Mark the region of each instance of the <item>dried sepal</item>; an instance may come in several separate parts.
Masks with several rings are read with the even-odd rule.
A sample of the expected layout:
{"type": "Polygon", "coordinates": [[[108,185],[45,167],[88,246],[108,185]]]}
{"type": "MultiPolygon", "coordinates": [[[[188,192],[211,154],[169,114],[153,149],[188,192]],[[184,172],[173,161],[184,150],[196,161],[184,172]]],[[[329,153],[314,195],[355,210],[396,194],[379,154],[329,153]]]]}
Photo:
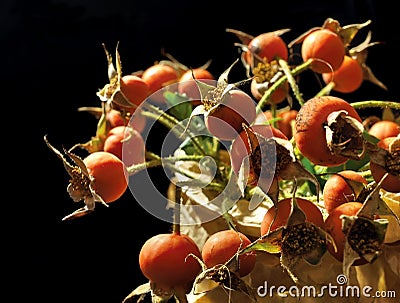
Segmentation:
{"type": "Polygon", "coordinates": [[[123,108],[134,108],[137,106],[132,103],[128,99],[121,90],[122,66],[120,56],[118,50],[118,44],[116,50],[116,68],[113,63],[113,59],[111,55],[106,48],[103,42],[103,47],[106,54],[108,66],[108,76],[109,82],[100,90],[95,94],[99,97],[101,101],[105,102],[112,108],[120,109],[123,108]]]}
{"type": "Polygon", "coordinates": [[[356,160],[360,160],[363,156],[365,152],[365,141],[363,136],[364,128],[361,122],[348,115],[347,111],[343,110],[331,112],[327,118],[327,124],[325,127],[327,145],[332,154],[345,157],[356,160]]]}
{"type": "Polygon", "coordinates": [[[260,237],[244,248],[242,251],[244,253],[252,251],[262,251],[274,254],[276,253],[280,253],[281,251],[281,247],[283,231],[284,227],[280,227],[260,237]]]}
{"type": "Polygon", "coordinates": [[[206,117],[215,111],[220,105],[224,103],[224,99],[226,95],[230,90],[235,89],[247,80],[240,81],[235,83],[229,83],[228,78],[230,72],[233,67],[238,61],[238,58],[218,77],[217,81],[216,86],[197,80],[193,75],[193,79],[196,83],[200,93],[201,99],[201,104],[197,105],[193,110],[189,116],[187,124],[183,133],[185,133],[189,127],[191,122],[195,116],[204,115],[202,116],[206,117]]]}
{"type": "Polygon", "coordinates": [[[351,43],[356,35],[359,31],[360,30],[367,26],[373,22],[371,20],[367,20],[367,21],[363,23],[353,24],[346,25],[342,27],[338,26],[337,32],[341,38],[346,48],[347,47],[351,44],[351,43]]]}
{"type": "Polygon", "coordinates": [[[370,191],[363,202],[362,206],[358,212],[357,215],[361,216],[370,217],[385,215],[393,216],[399,225],[400,227],[400,220],[397,214],[393,212],[393,210],[387,205],[385,201],[382,197],[381,189],[381,185],[384,181],[388,174],[387,172],[381,180],[377,183],[370,187],[370,191]]]}
{"type": "Polygon", "coordinates": [[[94,178],[89,173],[83,160],[78,156],[72,153],[71,150],[64,150],[65,155],[69,157],[68,160],[61,152],[51,145],[46,136],[44,138],[46,145],[58,156],[58,158],[62,161],[65,169],[71,178],[67,187],[67,191],[73,201],[76,202],[84,201],[85,206],[73,212],[69,215],[65,216],[62,220],[67,220],[80,217],[93,211],[95,207],[95,202],[99,202],[108,207],[105,201],[94,191],[94,178]]]}
{"type": "Polygon", "coordinates": [[[327,237],[326,232],[312,223],[308,222],[304,222],[292,225],[289,225],[284,229],[281,246],[281,265],[290,275],[294,282],[298,282],[298,278],[296,274],[296,267],[300,262],[305,261],[307,264],[314,265],[318,264],[326,251],[327,237]]]}
{"type": "Polygon", "coordinates": [[[319,191],[319,183],[316,177],[307,170],[295,156],[292,143],[288,140],[275,137],[267,138],[245,125],[243,127],[248,141],[249,149],[249,156],[245,160],[247,165],[242,165],[239,173],[243,175],[248,175],[247,179],[243,177],[239,180],[247,180],[248,184],[252,186],[259,186],[276,204],[279,196],[279,189],[278,178],[285,180],[294,180],[294,179],[311,181],[317,187],[317,194],[319,191]],[[247,171],[244,170],[248,166],[247,171]]]}
{"type": "Polygon", "coordinates": [[[107,103],[102,103],[101,113],[98,120],[96,130],[96,134],[88,141],[84,143],[77,144],[73,147],[75,148],[79,147],[86,150],[90,153],[103,150],[104,146],[104,142],[107,136],[109,129],[109,124],[107,120],[107,103]]]}
{"type": "MultiPolygon", "coordinates": [[[[121,62],[117,61],[116,63],[117,65],[117,70],[115,67],[113,63],[113,59],[111,54],[108,51],[104,43],[102,45],[105,52],[108,66],[108,75],[109,83],[105,85],[102,89],[97,92],[96,94],[100,99],[102,101],[106,102],[111,99],[113,93],[118,89],[120,85],[121,71],[122,67],[121,66],[121,62]]],[[[118,54],[118,50],[116,48],[116,54],[118,54]]],[[[119,55],[117,55],[117,58],[119,58],[119,55]]]]}
{"type": "Polygon", "coordinates": [[[161,286],[161,287],[156,283],[149,281],[145,283],[138,286],[125,297],[122,303],[129,303],[134,302],[138,303],[144,301],[148,295],[150,296],[151,302],[154,303],[161,303],[170,302],[171,299],[175,299],[175,303],[187,303],[188,301],[186,296],[186,292],[185,288],[180,286],[178,287],[167,289],[161,286]],[[136,299],[136,301],[132,300],[136,299]]]}
{"type": "MultiPolygon", "coordinates": [[[[235,29],[227,28],[226,31],[235,34],[237,38],[242,42],[233,44],[239,47],[241,51],[241,56],[240,58],[242,63],[245,68],[247,77],[252,79],[252,74],[254,77],[256,73],[255,71],[256,67],[260,64],[268,64],[266,60],[257,55],[257,50],[249,48],[249,43],[256,37],[246,33],[235,29]],[[246,58],[246,54],[250,54],[250,63],[246,58]]],[[[286,29],[282,29],[265,33],[265,34],[269,34],[273,35],[280,36],[291,30],[287,28],[286,29]]],[[[264,82],[266,81],[261,81],[264,82]]]]}
{"type": "MultiPolygon", "coordinates": [[[[107,136],[109,131],[112,127],[108,118],[108,115],[112,109],[109,103],[102,102],[100,107],[93,107],[87,106],[78,108],[78,111],[82,112],[86,112],[92,115],[98,120],[96,130],[96,134],[89,141],[75,145],[75,147],[79,147],[86,150],[90,153],[92,153],[96,151],[100,151],[104,149],[104,142],[107,136]]],[[[124,121],[128,121],[131,117],[130,112],[123,108],[117,109],[117,111],[124,121]]]]}
{"type": "Polygon", "coordinates": [[[357,214],[356,216],[347,216],[343,215],[341,216],[342,222],[342,230],[346,237],[344,252],[343,263],[342,265],[344,274],[348,276],[350,268],[356,260],[363,259],[370,263],[376,260],[379,255],[381,255],[388,224],[388,219],[377,219],[361,216],[357,214]]]}
{"type": "Polygon", "coordinates": [[[298,279],[294,272],[297,264],[302,260],[303,260],[310,264],[315,265],[319,263],[326,250],[327,233],[323,230],[312,223],[306,221],[306,215],[298,205],[295,195],[295,191],[293,191],[293,196],[291,200],[291,211],[282,235],[281,252],[281,264],[288,272],[294,281],[298,279]]]}
{"type": "Polygon", "coordinates": [[[251,193],[251,197],[250,201],[245,199],[241,199],[235,203],[229,211],[231,217],[234,225],[237,230],[243,233],[252,238],[256,238],[260,237],[260,224],[267,210],[272,207],[273,203],[269,197],[261,190],[256,186],[251,193]],[[253,203],[258,206],[252,209],[251,204],[253,199],[254,199],[253,203]]]}
{"type": "Polygon", "coordinates": [[[138,286],[130,293],[126,296],[122,302],[123,303],[129,303],[134,302],[133,299],[137,297],[139,297],[135,302],[137,303],[142,302],[145,298],[146,295],[151,292],[151,289],[150,282],[148,282],[138,286]]]}
{"type": "Polygon", "coordinates": [[[317,201],[319,200],[320,184],[314,174],[313,174],[303,166],[303,164],[296,158],[293,147],[292,143],[288,140],[283,139],[275,137],[271,139],[276,142],[277,163],[276,170],[276,174],[281,180],[292,181],[296,184],[298,180],[310,181],[316,188],[316,195],[317,201]]]}
{"type": "Polygon", "coordinates": [[[399,175],[400,167],[400,136],[396,136],[398,137],[393,138],[389,144],[387,150],[376,145],[370,143],[366,145],[371,161],[383,167],[390,174],[399,175]]]}
{"type": "Polygon", "coordinates": [[[286,226],[281,226],[272,231],[265,234],[244,249],[244,251],[256,250],[263,251],[270,253],[280,253],[280,264],[288,273],[293,281],[297,283],[299,279],[296,273],[296,268],[299,263],[304,261],[310,265],[315,265],[319,263],[326,251],[326,245],[328,240],[333,241],[325,231],[312,223],[306,221],[306,215],[297,204],[295,196],[292,197],[291,209],[286,226]]]}
{"type": "Polygon", "coordinates": [[[384,243],[387,230],[389,223],[388,219],[379,217],[384,215],[393,217],[400,227],[400,222],[399,218],[391,209],[381,197],[380,187],[382,183],[387,175],[387,173],[379,182],[370,188],[370,193],[363,202],[362,206],[355,216],[342,216],[342,230],[346,237],[343,265],[343,269],[344,273],[348,274],[350,268],[355,261],[362,258],[371,264],[381,254],[384,243]]]}
{"type": "Polygon", "coordinates": [[[348,51],[349,55],[358,62],[361,67],[363,72],[363,76],[364,80],[370,81],[372,83],[380,87],[385,90],[387,90],[386,85],[379,80],[377,78],[374,74],[371,69],[366,63],[368,52],[369,47],[376,45],[381,43],[377,41],[371,43],[371,32],[369,31],[366,38],[363,42],[358,45],[353,47],[348,51]]]}
{"type": "Polygon", "coordinates": [[[331,30],[335,33],[340,36],[346,49],[347,48],[348,48],[356,35],[361,29],[367,26],[373,21],[369,20],[365,21],[367,22],[362,23],[352,24],[341,26],[339,22],[336,20],[332,18],[327,18],[324,23],[322,27],[322,28],[331,30]]]}
{"type": "Polygon", "coordinates": [[[386,191],[382,189],[380,190],[382,199],[393,213],[396,216],[390,215],[380,215],[381,218],[386,218],[389,222],[388,227],[385,238],[385,243],[400,243],[400,225],[399,221],[400,215],[400,193],[395,193],[386,191]]]}
{"type": "Polygon", "coordinates": [[[351,248],[359,254],[359,256],[370,262],[374,261],[376,257],[380,255],[387,228],[388,223],[387,219],[371,219],[366,217],[360,216],[355,217],[357,218],[351,218],[347,220],[349,218],[342,218],[344,219],[342,230],[347,236],[347,244],[351,246],[351,248]]]}
{"type": "Polygon", "coordinates": [[[219,264],[209,268],[203,268],[202,272],[197,276],[193,284],[192,290],[192,294],[197,295],[202,293],[206,293],[220,287],[224,289],[229,292],[233,291],[240,292],[244,294],[253,302],[257,302],[254,292],[250,286],[234,271],[227,266],[227,264],[219,264]]]}
{"type": "Polygon", "coordinates": [[[102,115],[103,111],[102,107],[97,107],[85,106],[77,108],[78,112],[86,112],[92,115],[96,120],[100,119],[101,115],[102,115]]]}
{"type": "MultiPolygon", "coordinates": [[[[242,197],[244,197],[246,190],[248,184],[255,184],[255,180],[253,180],[253,174],[251,173],[250,164],[250,157],[251,156],[247,155],[243,158],[237,177],[237,184],[240,191],[242,195],[242,197]]],[[[233,177],[236,174],[232,174],[233,177]]]]}
{"type": "Polygon", "coordinates": [[[348,48],[356,35],[361,29],[367,26],[371,23],[371,19],[363,23],[355,24],[351,24],[343,26],[340,25],[339,21],[332,18],[327,18],[324,22],[322,26],[318,27],[314,27],[310,29],[293,40],[288,44],[288,47],[291,48],[296,44],[302,43],[306,36],[315,31],[321,29],[327,29],[337,34],[341,39],[343,43],[345,48],[348,48]]]}

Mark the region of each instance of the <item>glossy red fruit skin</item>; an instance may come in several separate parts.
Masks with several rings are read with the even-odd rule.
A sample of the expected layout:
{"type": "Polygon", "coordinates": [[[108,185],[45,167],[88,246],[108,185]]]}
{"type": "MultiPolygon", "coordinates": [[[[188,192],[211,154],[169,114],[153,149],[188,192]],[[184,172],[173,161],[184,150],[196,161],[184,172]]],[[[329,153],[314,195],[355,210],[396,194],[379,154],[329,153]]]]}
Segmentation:
{"type": "MultiPolygon", "coordinates": [[[[224,264],[241,249],[249,245],[251,242],[245,234],[232,230],[222,230],[211,235],[204,244],[202,250],[202,258],[207,267],[210,268],[216,265],[224,264]]],[[[254,268],[256,260],[256,254],[252,252],[239,255],[239,275],[243,277],[249,274],[254,268]]]]}
{"type": "Polygon", "coordinates": [[[243,129],[242,123],[249,125],[256,119],[256,112],[255,103],[253,99],[243,91],[236,89],[232,89],[225,96],[222,103],[213,110],[207,115],[205,117],[205,125],[210,133],[221,140],[233,140],[243,129]]]}
{"type": "MultiPolygon", "coordinates": [[[[150,95],[150,88],[146,82],[140,77],[135,75],[126,75],[121,78],[120,87],[121,90],[131,103],[138,106],[150,95]]],[[[134,112],[135,108],[131,111],[134,112]]]]}
{"type": "Polygon", "coordinates": [[[305,157],[309,159],[313,164],[325,166],[337,166],[346,162],[348,158],[339,155],[335,155],[331,153],[327,145],[326,136],[326,132],[324,126],[326,122],[328,115],[336,111],[345,110],[349,116],[357,120],[361,123],[362,121],[358,113],[348,102],[341,98],[333,96],[323,96],[321,97],[314,97],[305,102],[301,108],[300,108],[295,120],[295,132],[294,137],[297,147],[305,157]]]}
{"type": "Polygon", "coordinates": [[[96,193],[101,196],[104,202],[108,203],[116,201],[124,194],[128,186],[128,181],[127,177],[128,175],[126,167],[120,158],[111,153],[103,151],[97,151],[90,154],[83,159],[89,173],[94,179],[94,185],[93,187],[96,193]]]}
{"type": "Polygon", "coordinates": [[[356,91],[362,84],[364,79],[364,75],[363,70],[359,62],[355,59],[351,57],[346,55],[340,67],[335,71],[331,73],[323,73],[322,76],[323,81],[327,84],[333,81],[334,85],[332,90],[343,93],[350,93],[356,91]]]}
{"type": "MultiPolygon", "coordinates": [[[[331,211],[331,212],[325,220],[325,231],[331,235],[334,239],[337,250],[335,251],[334,245],[329,242],[328,241],[327,246],[328,252],[340,262],[343,262],[344,254],[344,250],[346,239],[346,237],[342,230],[342,222],[341,215],[355,216],[362,206],[363,204],[359,202],[347,202],[340,205],[331,211]]],[[[354,262],[353,265],[361,265],[367,262],[365,259],[361,259],[354,262]]]]}
{"type": "Polygon", "coordinates": [[[188,255],[192,254],[201,259],[201,253],[196,243],[189,236],[182,234],[169,233],[167,234],[158,234],[148,239],[143,245],[139,254],[139,265],[143,274],[150,282],[154,283],[159,287],[166,290],[177,287],[187,286],[188,284],[192,283],[201,270],[201,266],[198,260],[188,255]]]}
{"type": "MultiPolygon", "coordinates": [[[[288,218],[290,214],[292,198],[286,198],[279,201],[277,205],[278,209],[277,210],[273,207],[269,208],[264,217],[261,223],[260,227],[260,231],[261,237],[269,232],[273,231],[282,226],[286,226],[288,218]]],[[[306,222],[312,223],[321,228],[324,228],[324,221],[322,213],[316,204],[307,199],[298,197],[296,199],[297,204],[301,210],[305,213],[306,217],[306,222]]]]}
{"type": "Polygon", "coordinates": [[[369,128],[368,132],[371,136],[372,135],[381,140],[382,139],[389,137],[395,137],[399,135],[400,133],[400,125],[397,123],[393,121],[389,120],[381,120],[376,122],[369,128]]]}
{"type": "Polygon", "coordinates": [[[142,80],[149,86],[150,92],[149,98],[153,101],[158,104],[165,104],[165,100],[163,96],[164,89],[165,87],[178,82],[179,78],[179,74],[177,70],[173,67],[166,64],[157,63],[144,70],[141,76],[142,80]]]}
{"type": "Polygon", "coordinates": [[[337,34],[330,30],[321,28],[323,29],[318,29],[312,32],[305,37],[302,43],[301,50],[301,54],[304,61],[308,61],[310,59],[316,59],[311,65],[312,70],[317,73],[327,73],[338,70],[344,60],[345,52],[345,48],[342,40],[337,34]]]}
{"type": "Polygon", "coordinates": [[[104,151],[112,153],[122,160],[127,167],[135,164],[144,163],[145,161],[145,143],[143,138],[139,132],[134,129],[124,126],[118,126],[113,128],[109,131],[107,136],[104,142],[104,151]]]}
{"type": "Polygon", "coordinates": [[[357,182],[361,184],[367,185],[368,183],[366,179],[359,173],[355,171],[350,170],[338,171],[338,175],[331,175],[327,180],[324,186],[323,191],[323,200],[325,208],[328,214],[332,212],[334,208],[335,208],[341,204],[351,201],[354,201],[355,197],[355,193],[351,187],[351,183],[346,182],[346,178],[347,179],[353,182],[357,182]]]}
{"type": "MultiPolygon", "coordinates": [[[[276,122],[276,128],[278,129],[289,139],[293,137],[293,130],[292,123],[294,122],[298,112],[298,110],[294,109],[289,109],[291,110],[287,110],[280,112],[277,116],[278,120],[276,122]]],[[[269,121],[273,118],[272,114],[270,110],[268,110],[261,113],[257,116],[254,124],[263,124],[269,121]]]]}
{"type": "Polygon", "coordinates": [[[269,33],[263,33],[255,37],[251,40],[247,46],[250,51],[246,52],[244,55],[245,61],[249,64],[251,64],[251,52],[255,54],[262,59],[266,59],[267,63],[275,59],[279,58],[284,60],[288,60],[288,48],[286,42],[280,36],[273,33],[267,32],[269,33]]]}

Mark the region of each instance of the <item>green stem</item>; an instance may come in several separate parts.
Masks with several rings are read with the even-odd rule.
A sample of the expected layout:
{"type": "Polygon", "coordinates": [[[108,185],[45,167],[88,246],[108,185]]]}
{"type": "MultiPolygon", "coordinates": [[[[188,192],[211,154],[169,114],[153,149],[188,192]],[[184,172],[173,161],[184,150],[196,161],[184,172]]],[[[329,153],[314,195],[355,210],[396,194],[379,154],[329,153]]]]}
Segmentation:
{"type": "Polygon", "coordinates": [[[197,141],[195,136],[187,129],[174,117],[168,114],[159,108],[153,105],[147,104],[145,101],[144,106],[150,111],[142,111],[141,114],[146,117],[152,118],[152,119],[156,120],[168,128],[171,129],[178,138],[181,138],[183,134],[188,135],[194,146],[202,155],[206,155],[206,153],[202,147],[197,141]]]}
{"type": "MultiPolygon", "coordinates": [[[[168,168],[172,171],[180,174],[194,180],[198,179],[199,175],[188,170],[183,170],[176,167],[175,164],[176,161],[198,161],[205,157],[201,155],[194,155],[176,156],[178,157],[173,156],[165,157],[163,158],[151,152],[146,152],[146,157],[152,159],[143,163],[133,165],[127,168],[129,176],[147,168],[154,167],[163,166],[168,168]]],[[[220,190],[224,189],[224,185],[217,182],[210,182],[206,186],[220,190]]]]}
{"type": "Polygon", "coordinates": [[[334,88],[335,84],[332,80],[331,82],[330,82],[318,92],[315,96],[316,97],[326,96],[330,94],[331,90],[334,88]]]}
{"type": "MultiPolygon", "coordinates": [[[[256,107],[256,113],[258,114],[262,112],[264,108],[268,103],[271,95],[276,89],[286,81],[288,80],[288,78],[286,74],[285,74],[280,78],[267,90],[259,101],[256,107]]],[[[308,69],[311,65],[312,62],[313,61],[309,60],[297,66],[290,71],[291,76],[295,76],[308,69]]]]}
{"type": "Polygon", "coordinates": [[[277,126],[277,120],[276,122],[277,114],[277,105],[275,104],[271,104],[270,108],[272,117],[272,121],[271,123],[274,128],[278,127],[277,126]]]}
{"type": "Polygon", "coordinates": [[[283,70],[285,74],[292,89],[293,93],[301,106],[304,104],[304,100],[297,84],[286,61],[281,59],[278,60],[280,66],[283,70]]]}
{"type": "Polygon", "coordinates": [[[364,101],[354,102],[350,104],[356,109],[361,109],[373,107],[385,108],[400,109],[400,104],[399,102],[391,101],[371,100],[367,100],[369,101],[364,101]]]}
{"type": "Polygon", "coordinates": [[[143,163],[135,164],[127,168],[129,175],[131,175],[147,168],[161,166],[164,164],[173,164],[177,161],[198,161],[204,157],[204,156],[200,155],[174,156],[166,157],[162,158],[159,156],[155,154],[150,152],[146,152],[146,157],[152,159],[143,163]]]}

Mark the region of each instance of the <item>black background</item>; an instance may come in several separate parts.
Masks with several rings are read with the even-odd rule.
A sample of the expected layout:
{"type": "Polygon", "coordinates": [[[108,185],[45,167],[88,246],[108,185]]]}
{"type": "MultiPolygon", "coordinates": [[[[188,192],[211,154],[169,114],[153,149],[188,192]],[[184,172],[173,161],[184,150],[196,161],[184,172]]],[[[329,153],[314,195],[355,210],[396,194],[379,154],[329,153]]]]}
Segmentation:
{"type": "MultiPolygon", "coordinates": [[[[6,142],[3,146],[4,161],[3,165],[6,179],[5,191],[12,191],[3,202],[11,209],[3,214],[7,223],[6,236],[12,238],[11,251],[17,261],[5,262],[12,267],[13,279],[9,278],[17,288],[12,294],[16,301],[59,302],[120,302],[133,288],[146,281],[138,269],[138,253],[145,240],[156,233],[169,231],[169,225],[147,214],[135,201],[129,191],[108,209],[100,207],[93,214],[71,222],[62,222],[61,218],[79,207],[69,197],[66,191],[68,177],[60,161],[44,144],[43,137],[46,133],[55,147],[67,147],[87,141],[94,134],[96,123],[95,118],[76,110],[81,106],[97,106],[99,101],[95,93],[107,83],[107,63],[101,43],[105,43],[112,55],[118,42],[124,73],[145,69],[156,61],[166,59],[161,54],[162,48],[181,62],[191,67],[199,66],[211,59],[210,71],[215,75],[221,74],[238,56],[238,50],[233,44],[238,41],[233,35],[225,32],[226,28],[238,29],[253,35],[285,28],[292,28],[284,37],[288,42],[312,27],[321,26],[327,17],[332,17],[344,25],[372,20],[373,41],[385,42],[371,48],[367,62],[377,77],[389,88],[387,92],[366,81],[357,92],[344,96],[348,101],[375,100],[397,100],[399,94],[398,73],[399,68],[395,9],[385,1],[248,1],[240,3],[211,1],[138,1],[116,0],[55,1],[3,0],[1,6],[1,78],[3,113],[3,131],[6,142]]],[[[244,71],[237,67],[232,78],[244,79],[244,71]]],[[[157,184],[161,193],[167,189],[161,174],[157,184]]]]}

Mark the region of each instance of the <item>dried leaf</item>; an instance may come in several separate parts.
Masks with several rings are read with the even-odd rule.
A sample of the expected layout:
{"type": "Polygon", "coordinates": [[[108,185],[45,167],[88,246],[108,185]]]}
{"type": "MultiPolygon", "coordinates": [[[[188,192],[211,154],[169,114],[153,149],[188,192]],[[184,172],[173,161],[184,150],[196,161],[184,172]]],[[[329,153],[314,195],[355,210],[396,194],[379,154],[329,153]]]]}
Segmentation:
{"type": "Polygon", "coordinates": [[[311,28],[288,43],[288,48],[291,49],[292,49],[294,45],[302,43],[306,37],[307,36],[311,33],[317,30],[321,29],[321,27],[315,27],[311,28]]]}
{"type": "Polygon", "coordinates": [[[283,231],[283,227],[280,227],[267,234],[263,235],[257,239],[241,251],[244,253],[252,251],[262,251],[270,253],[277,253],[281,252],[281,246],[283,231]]]}
{"type": "Polygon", "coordinates": [[[315,185],[316,189],[317,196],[317,200],[319,200],[320,185],[317,179],[314,174],[310,173],[303,165],[295,156],[293,147],[290,141],[278,138],[273,138],[277,144],[276,146],[278,158],[277,161],[277,174],[281,179],[286,180],[306,180],[311,182],[315,185]]]}
{"type": "Polygon", "coordinates": [[[252,181],[248,181],[250,180],[250,159],[249,155],[246,155],[243,160],[238,173],[237,183],[241,193],[244,198],[245,191],[247,187],[247,185],[252,181]]]}
{"type": "Polygon", "coordinates": [[[367,20],[366,22],[359,24],[352,24],[346,25],[340,28],[338,33],[340,36],[345,46],[345,47],[349,46],[358,32],[363,28],[367,26],[372,22],[371,20],[367,20]]]}
{"type": "Polygon", "coordinates": [[[242,199],[236,202],[233,207],[228,211],[231,216],[237,230],[243,233],[248,236],[256,238],[260,237],[260,224],[266,212],[273,204],[267,195],[260,190],[259,189],[260,195],[252,194],[252,200],[254,195],[259,196],[260,201],[257,201],[257,208],[251,208],[251,202],[247,200],[242,199]]]}
{"type": "Polygon", "coordinates": [[[88,106],[84,107],[79,107],[77,110],[80,112],[88,112],[90,114],[96,118],[94,119],[100,119],[101,115],[102,115],[103,111],[102,107],[93,107],[88,106]]]}
{"type": "Polygon", "coordinates": [[[365,64],[362,66],[363,70],[364,76],[363,76],[365,80],[369,81],[385,90],[389,90],[388,89],[384,83],[383,83],[378,79],[376,77],[373,73],[371,69],[367,66],[365,64]]]}
{"type": "Polygon", "coordinates": [[[134,297],[140,296],[139,297],[139,299],[135,302],[139,303],[139,302],[143,301],[146,295],[151,292],[151,289],[150,282],[147,282],[147,283],[140,285],[134,289],[131,293],[126,296],[122,302],[123,303],[128,303],[133,302],[134,297]]]}
{"type": "Polygon", "coordinates": [[[237,30],[235,29],[227,28],[226,31],[227,32],[235,34],[243,44],[247,45],[251,42],[250,41],[255,37],[251,35],[242,31],[237,30]]]}
{"type": "Polygon", "coordinates": [[[223,264],[219,264],[205,270],[200,273],[195,279],[191,293],[195,295],[212,291],[220,287],[228,291],[228,293],[233,292],[238,292],[247,296],[252,301],[256,302],[255,294],[250,286],[242,279],[236,273],[234,269],[230,269],[229,265],[223,264]]]}
{"type": "Polygon", "coordinates": [[[72,153],[71,150],[64,150],[66,155],[72,163],[68,162],[67,158],[63,154],[50,144],[46,136],[44,136],[45,144],[62,160],[64,167],[71,178],[67,187],[67,191],[74,202],[79,202],[83,200],[85,204],[85,206],[73,212],[69,215],[64,217],[63,220],[69,220],[74,218],[78,218],[93,211],[95,207],[95,202],[99,202],[108,208],[108,204],[98,195],[94,189],[94,178],[90,175],[84,162],[80,157],[72,153]]]}
{"type": "Polygon", "coordinates": [[[357,214],[359,216],[371,217],[383,215],[390,215],[394,217],[400,225],[400,220],[398,216],[388,207],[385,201],[381,197],[380,189],[381,185],[384,181],[388,174],[386,173],[382,179],[374,186],[369,195],[368,195],[363,203],[363,205],[360,209],[357,214]]]}
{"type": "Polygon", "coordinates": [[[388,220],[389,222],[385,238],[385,243],[395,243],[400,240],[400,226],[398,218],[400,217],[400,193],[396,193],[388,192],[382,189],[380,190],[381,198],[395,215],[394,217],[392,214],[384,215],[381,214],[380,217],[388,220]]]}

